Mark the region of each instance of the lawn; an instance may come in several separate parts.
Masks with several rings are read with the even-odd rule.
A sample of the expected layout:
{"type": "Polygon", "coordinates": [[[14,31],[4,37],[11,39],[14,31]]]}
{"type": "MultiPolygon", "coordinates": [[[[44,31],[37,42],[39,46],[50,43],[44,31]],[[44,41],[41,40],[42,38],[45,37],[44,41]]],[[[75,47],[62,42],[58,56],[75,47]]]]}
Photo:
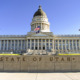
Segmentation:
{"type": "Polygon", "coordinates": [[[11,54],[5,53],[7,54],[3,53],[5,54],[0,53],[0,55],[21,55],[19,54],[11,54]]]}
{"type": "Polygon", "coordinates": [[[60,54],[62,53],[58,54],[59,55],[80,55],[80,53],[76,53],[68,54],[62,54],[64,53],[60,54]]]}

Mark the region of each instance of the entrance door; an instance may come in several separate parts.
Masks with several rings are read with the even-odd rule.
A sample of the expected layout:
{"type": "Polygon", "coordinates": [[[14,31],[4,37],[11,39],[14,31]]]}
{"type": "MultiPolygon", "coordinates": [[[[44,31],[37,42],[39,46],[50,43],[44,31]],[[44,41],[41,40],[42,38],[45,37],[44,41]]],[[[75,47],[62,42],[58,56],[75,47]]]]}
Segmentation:
{"type": "Polygon", "coordinates": [[[45,50],[45,47],[43,47],[43,50],[45,50]]]}
{"type": "Polygon", "coordinates": [[[34,48],[37,50],[37,47],[34,48]]]}

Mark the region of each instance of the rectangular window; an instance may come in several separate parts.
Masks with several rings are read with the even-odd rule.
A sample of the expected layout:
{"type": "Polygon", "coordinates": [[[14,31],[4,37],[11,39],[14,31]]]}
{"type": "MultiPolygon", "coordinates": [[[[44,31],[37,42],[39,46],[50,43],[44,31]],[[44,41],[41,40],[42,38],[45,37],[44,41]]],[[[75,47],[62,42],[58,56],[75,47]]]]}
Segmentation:
{"type": "Polygon", "coordinates": [[[39,42],[41,42],[41,39],[39,39],[39,42]]]}
{"type": "Polygon", "coordinates": [[[55,41],[58,42],[58,40],[55,41]]]}
{"type": "Polygon", "coordinates": [[[62,41],[65,42],[65,40],[62,41]]]}
{"type": "Polygon", "coordinates": [[[61,42],[61,40],[58,41],[61,42]]]}
{"type": "Polygon", "coordinates": [[[31,44],[34,45],[34,43],[31,44]]]}
{"type": "Polygon", "coordinates": [[[48,46],[48,43],[45,44],[48,46]]]}
{"type": "Polygon", "coordinates": [[[39,41],[37,40],[36,38],[35,42],[39,41]]]}
{"type": "Polygon", "coordinates": [[[50,40],[47,39],[46,41],[48,42],[50,40]]]}
{"type": "Polygon", "coordinates": [[[44,42],[45,42],[44,38],[43,41],[44,42]]]}
{"type": "Polygon", "coordinates": [[[52,39],[50,39],[50,42],[52,42],[52,39]]]}
{"type": "Polygon", "coordinates": [[[41,45],[41,43],[38,44],[41,45]]]}
{"type": "Polygon", "coordinates": [[[52,45],[52,43],[49,44],[52,45]]]}

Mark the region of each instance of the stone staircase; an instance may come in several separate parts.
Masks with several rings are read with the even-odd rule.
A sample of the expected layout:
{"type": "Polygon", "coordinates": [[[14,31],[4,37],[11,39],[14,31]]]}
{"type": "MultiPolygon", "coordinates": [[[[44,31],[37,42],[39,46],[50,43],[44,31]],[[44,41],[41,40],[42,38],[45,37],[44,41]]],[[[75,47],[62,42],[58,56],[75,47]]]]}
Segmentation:
{"type": "Polygon", "coordinates": [[[53,52],[45,50],[28,50],[26,54],[31,55],[49,55],[53,54],[53,52]]]}

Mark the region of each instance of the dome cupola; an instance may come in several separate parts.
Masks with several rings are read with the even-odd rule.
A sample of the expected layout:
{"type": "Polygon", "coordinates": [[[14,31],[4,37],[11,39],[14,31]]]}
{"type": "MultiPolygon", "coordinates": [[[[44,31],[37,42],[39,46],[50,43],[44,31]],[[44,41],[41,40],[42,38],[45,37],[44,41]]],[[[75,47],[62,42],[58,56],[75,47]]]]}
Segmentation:
{"type": "Polygon", "coordinates": [[[46,14],[42,9],[40,5],[39,8],[35,13],[33,17],[38,16],[45,16],[46,18],[46,14]]]}
{"type": "Polygon", "coordinates": [[[31,24],[31,31],[35,32],[34,31],[34,29],[38,27],[40,27],[40,32],[50,32],[50,26],[49,28],[50,22],[49,24],[48,19],[46,14],[42,9],[40,5],[39,8],[34,14],[33,17],[31,24]]]}

